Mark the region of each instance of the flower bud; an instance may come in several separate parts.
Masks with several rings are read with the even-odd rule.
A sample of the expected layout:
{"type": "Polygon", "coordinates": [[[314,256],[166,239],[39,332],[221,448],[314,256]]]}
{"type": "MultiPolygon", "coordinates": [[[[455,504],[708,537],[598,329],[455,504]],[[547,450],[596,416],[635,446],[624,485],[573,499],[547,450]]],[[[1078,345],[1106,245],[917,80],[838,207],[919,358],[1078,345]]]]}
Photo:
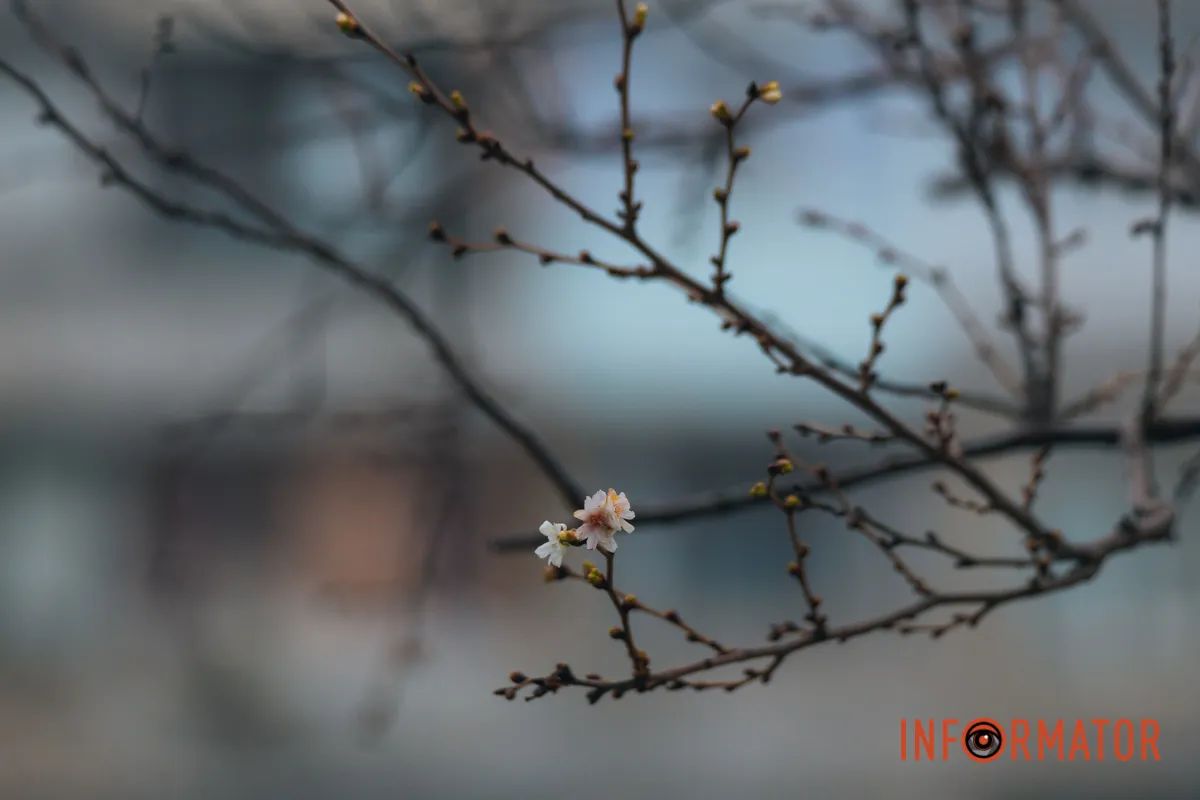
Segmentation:
{"type": "Polygon", "coordinates": [[[771,80],[759,87],[758,99],[766,103],[773,105],[779,102],[782,98],[782,94],[777,80],[771,80]]]}
{"type": "Polygon", "coordinates": [[[467,105],[464,97],[459,90],[455,89],[450,93],[449,98],[451,103],[456,110],[463,111],[467,110],[467,105]]]}
{"type": "Polygon", "coordinates": [[[413,81],[409,83],[408,88],[411,93],[423,102],[428,103],[432,103],[434,99],[432,94],[421,82],[413,81]]]}
{"type": "Polygon", "coordinates": [[[357,20],[349,14],[344,12],[339,12],[336,17],[336,23],[339,29],[347,36],[356,36],[361,34],[361,28],[357,20]]]}
{"type": "Polygon", "coordinates": [[[648,7],[645,2],[640,2],[635,6],[633,21],[633,29],[639,32],[644,28],[648,14],[648,7]]]}
{"type": "Polygon", "coordinates": [[[784,503],[785,507],[789,509],[793,509],[799,506],[801,502],[800,498],[794,494],[790,494],[785,498],[784,503]]]}
{"type": "Polygon", "coordinates": [[[732,116],[726,103],[722,100],[717,100],[710,108],[710,112],[714,118],[723,124],[729,124],[732,120],[732,116]]]}
{"type": "Polygon", "coordinates": [[[768,496],[768,487],[764,482],[759,481],[750,488],[750,496],[756,498],[764,498],[768,496]]]}

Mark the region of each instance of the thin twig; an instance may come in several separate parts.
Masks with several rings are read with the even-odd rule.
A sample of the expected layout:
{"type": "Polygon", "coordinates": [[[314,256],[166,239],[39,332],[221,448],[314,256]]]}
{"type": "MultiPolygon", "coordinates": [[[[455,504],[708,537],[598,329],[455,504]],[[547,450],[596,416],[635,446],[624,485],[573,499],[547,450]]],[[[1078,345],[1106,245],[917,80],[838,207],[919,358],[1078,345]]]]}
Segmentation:
{"type": "Polygon", "coordinates": [[[895,246],[879,234],[862,224],[841,219],[822,211],[806,209],[799,213],[799,222],[815,229],[829,230],[872,249],[883,264],[897,267],[911,277],[928,284],[934,288],[961,328],[981,361],[987,366],[1000,385],[1014,396],[1020,396],[1021,390],[1020,382],[993,344],[979,319],[946,268],[929,263],[895,246]]]}
{"type": "Polygon", "coordinates": [[[1157,217],[1150,227],[1153,244],[1151,326],[1147,374],[1142,405],[1143,418],[1148,421],[1155,416],[1163,369],[1166,303],[1166,232],[1171,202],[1171,194],[1168,183],[1173,154],[1175,115],[1172,93],[1172,84],[1175,66],[1170,10],[1170,0],[1158,0],[1160,73],[1158,96],[1160,155],[1158,182],[1158,208],[1157,217]]]}

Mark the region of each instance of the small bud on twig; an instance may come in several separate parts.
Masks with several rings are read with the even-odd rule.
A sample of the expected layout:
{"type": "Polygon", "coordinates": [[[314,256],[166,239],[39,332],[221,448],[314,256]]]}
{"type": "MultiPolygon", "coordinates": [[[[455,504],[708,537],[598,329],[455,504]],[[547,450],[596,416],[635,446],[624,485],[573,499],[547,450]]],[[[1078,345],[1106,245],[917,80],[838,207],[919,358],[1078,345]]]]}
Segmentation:
{"type": "Polygon", "coordinates": [[[635,7],[634,14],[631,26],[631,33],[636,35],[644,29],[648,14],[648,8],[647,4],[643,2],[639,2],[635,7]]]}
{"type": "Polygon", "coordinates": [[[777,80],[771,80],[759,87],[757,96],[759,100],[771,105],[778,103],[782,98],[782,94],[777,80]]]}
{"type": "Polygon", "coordinates": [[[768,466],[768,472],[774,475],[783,474],[787,474],[793,471],[794,467],[790,459],[786,458],[779,458],[768,466]]]}
{"type": "Polygon", "coordinates": [[[356,37],[361,36],[362,32],[361,27],[356,19],[350,14],[343,12],[339,12],[336,17],[336,23],[339,29],[346,35],[352,37],[356,37]]]}
{"type": "Polygon", "coordinates": [[[411,93],[423,102],[428,104],[434,102],[434,97],[431,91],[425,85],[418,81],[413,81],[409,83],[408,88],[411,93]]]}
{"type": "Polygon", "coordinates": [[[722,100],[717,100],[710,108],[711,115],[720,122],[727,125],[732,122],[732,116],[726,103],[722,100]]]}

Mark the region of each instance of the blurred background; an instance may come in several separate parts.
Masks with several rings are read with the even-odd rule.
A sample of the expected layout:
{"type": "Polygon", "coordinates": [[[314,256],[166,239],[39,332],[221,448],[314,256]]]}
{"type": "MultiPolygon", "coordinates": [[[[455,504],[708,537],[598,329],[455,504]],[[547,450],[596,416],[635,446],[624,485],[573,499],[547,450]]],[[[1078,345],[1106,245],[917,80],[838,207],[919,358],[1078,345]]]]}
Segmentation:
{"type": "MultiPolygon", "coordinates": [[[[546,585],[531,553],[493,554],[487,541],[569,516],[537,469],[459,396],[402,319],[306,260],[161,219],[100,177],[54,130],[35,124],[36,106],[9,81],[0,85],[0,796],[16,798],[637,797],[1191,797],[1200,785],[1200,642],[1195,513],[1183,510],[1177,544],[1123,554],[1080,589],[999,610],[980,627],[936,640],[882,634],[790,658],[770,684],[727,693],[657,693],[589,706],[579,691],[512,704],[491,695],[513,669],[544,675],[557,661],[611,675],[625,667],[604,599],[574,583],[546,585]],[[1160,763],[900,763],[898,718],[1033,718],[1157,717],[1163,732],[1160,763]]],[[[238,178],[298,223],[396,282],[433,316],[486,386],[542,435],[588,489],[618,487],[639,507],[759,480],[771,452],[762,431],[806,420],[834,425],[862,420],[805,382],[780,378],[750,343],[722,333],[713,317],[670,291],[506,253],[456,260],[424,235],[431,218],[476,239],[502,224],[518,238],[619,260],[629,255],[513,174],[464,155],[449,122],[412,101],[397,70],[337,32],[323,0],[36,0],[30,5],[88,60],[102,81],[162,137],[238,178]]],[[[744,137],[754,150],[735,188],[731,291],[801,337],[855,363],[869,345],[868,315],[887,303],[892,277],[867,248],[797,225],[797,209],[812,208],[864,223],[922,258],[946,265],[986,322],[1002,311],[986,220],[968,196],[937,190],[954,168],[953,150],[913,88],[886,84],[824,95],[819,87],[879,67],[854,36],[811,29],[804,4],[661,1],[635,51],[633,89],[644,234],[698,276],[707,274],[719,227],[710,191],[723,178],[723,142],[708,105],[739,98],[748,80],[780,79],[787,101],[755,110],[744,137]]],[[[619,66],[619,32],[610,2],[361,0],[358,14],[416,53],[443,86],[461,87],[482,123],[600,209],[614,210],[621,177],[613,77],[619,66]]],[[[660,608],[674,607],[720,641],[760,643],[769,623],[803,613],[784,568],[791,550],[777,513],[753,511],[678,525],[644,525],[621,542],[621,587],[660,608]]],[[[1088,229],[1088,243],[1063,261],[1063,295],[1088,321],[1066,346],[1065,397],[1145,363],[1150,245],[1127,234],[1131,223],[1154,213],[1153,193],[1066,181],[1053,194],[1060,230],[1088,229]]],[[[887,329],[884,375],[997,391],[933,291],[918,285],[887,329]]],[[[873,550],[829,519],[805,517],[813,578],[837,623],[889,609],[906,589],[873,550]]],[[[1110,448],[1054,451],[1038,510],[1071,537],[1102,535],[1129,505],[1121,459],[1110,448]]],[[[997,522],[950,509],[929,492],[926,473],[854,493],[878,517],[990,552],[1019,553],[1019,536],[997,522]]],[[[93,98],[5,12],[0,23],[0,56],[29,73],[99,142],[136,163],[138,150],[101,115],[93,98]]],[[[1195,335],[1200,276],[1190,265],[1198,221],[1186,208],[1170,226],[1169,353],[1195,335]]],[[[1149,87],[1156,78],[1156,21],[1145,3],[1086,2],[1149,87]]],[[[1091,100],[1154,151],[1153,132],[1100,77],[1091,100]]],[[[674,630],[638,627],[657,665],[691,658],[674,630]]],[[[806,442],[797,451],[835,465],[865,463],[883,451],[806,442]]],[[[220,204],[176,177],[137,167],[153,187],[192,203],[220,204]]],[[[1034,272],[1033,230],[1008,194],[1020,269],[1034,272]]],[[[1016,491],[1028,474],[1028,452],[986,462],[990,474],[1016,491]]],[[[1200,6],[1176,2],[1178,47],[1189,55],[1200,29],[1200,6]]],[[[963,411],[963,437],[1002,429],[1002,420],[963,411]]],[[[1186,445],[1157,451],[1165,481],[1192,451],[1186,445]]],[[[896,413],[919,420],[922,402],[895,398],[896,413]]],[[[1137,393],[1096,416],[1119,421],[1137,393]]],[[[1189,389],[1175,411],[1196,407],[1189,389]]]]}

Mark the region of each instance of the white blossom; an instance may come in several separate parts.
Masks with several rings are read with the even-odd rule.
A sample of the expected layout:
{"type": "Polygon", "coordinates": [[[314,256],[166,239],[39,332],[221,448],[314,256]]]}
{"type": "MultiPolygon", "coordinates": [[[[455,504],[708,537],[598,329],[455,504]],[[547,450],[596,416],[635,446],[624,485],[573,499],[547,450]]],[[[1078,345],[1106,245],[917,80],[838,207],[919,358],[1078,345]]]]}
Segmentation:
{"type": "Polygon", "coordinates": [[[547,541],[536,548],[534,552],[537,557],[547,559],[549,564],[556,567],[561,567],[564,556],[570,545],[565,541],[563,535],[567,528],[566,524],[544,521],[539,528],[540,533],[547,537],[547,541]]]}

